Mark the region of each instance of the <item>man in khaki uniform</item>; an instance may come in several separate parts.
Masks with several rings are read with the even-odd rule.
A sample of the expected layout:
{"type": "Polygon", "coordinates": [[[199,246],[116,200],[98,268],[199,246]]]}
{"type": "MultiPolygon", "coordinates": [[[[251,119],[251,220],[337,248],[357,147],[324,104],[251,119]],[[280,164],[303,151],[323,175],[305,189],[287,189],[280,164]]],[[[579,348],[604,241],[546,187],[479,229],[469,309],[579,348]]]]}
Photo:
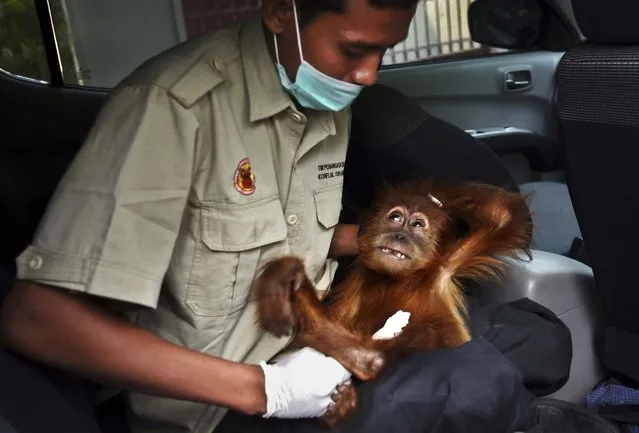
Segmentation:
{"type": "Polygon", "coordinates": [[[18,282],[6,302],[2,317],[2,339],[14,349],[37,360],[129,390],[130,423],[136,433],[151,431],[210,433],[229,408],[241,413],[289,418],[322,415],[335,388],[346,379],[331,358],[300,354],[272,367],[257,365],[279,353],[289,341],[266,336],[255,327],[255,305],[248,290],[254,275],[265,261],[288,253],[302,256],[319,292],[327,290],[334,269],[328,255],[355,254],[354,227],[336,228],[341,207],[342,174],[349,133],[349,105],[363,86],[374,84],[384,51],[405,38],[418,0],[264,0],[261,14],[240,25],[185,43],[146,62],[114,89],[79,154],[60,183],[31,245],[18,259],[18,282]],[[126,313],[135,326],[122,319],[126,313]]]}

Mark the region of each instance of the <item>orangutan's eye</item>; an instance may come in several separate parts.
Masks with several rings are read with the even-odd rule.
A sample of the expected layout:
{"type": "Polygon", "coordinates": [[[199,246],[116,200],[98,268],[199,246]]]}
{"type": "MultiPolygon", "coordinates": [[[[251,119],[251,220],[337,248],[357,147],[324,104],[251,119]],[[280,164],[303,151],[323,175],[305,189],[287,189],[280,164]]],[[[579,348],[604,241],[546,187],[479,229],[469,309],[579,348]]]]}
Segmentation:
{"type": "Polygon", "coordinates": [[[421,228],[425,227],[425,225],[424,221],[420,219],[417,219],[413,221],[411,225],[414,227],[418,227],[421,228]]]}
{"type": "Polygon", "coordinates": [[[403,216],[400,212],[396,211],[394,211],[389,214],[389,219],[394,222],[398,223],[402,223],[403,221],[403,216]]]}

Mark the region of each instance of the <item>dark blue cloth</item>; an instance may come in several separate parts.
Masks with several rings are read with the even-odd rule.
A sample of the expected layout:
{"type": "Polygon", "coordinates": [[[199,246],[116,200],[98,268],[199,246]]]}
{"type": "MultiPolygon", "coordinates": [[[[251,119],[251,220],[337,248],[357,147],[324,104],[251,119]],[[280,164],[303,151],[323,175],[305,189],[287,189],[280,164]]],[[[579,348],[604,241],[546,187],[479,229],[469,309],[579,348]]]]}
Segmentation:
{"type": "Polygon", "coordinates": [[[2,418],[0,418],[0,433],[18,433],[9,423],[8,421],[2,418]]]}
{"type": "Polygon", "coordinates": [[[620,384],[613,384],[602,384],[586,396],[587,407],[609,406],[624,405],[639,405],[639,390],[627,387],[620,384]]]}
{"type": "Polygon", "coordinates": [[[341,431],[347,432],[407,432],[452,433],[471,432],[494,433],[509,432],[526,428],[529,422],[526,390],[522,384],[522,376],[515,366],[510,362],[491,344],[480,337],[457,349],[450,349],[414,356],[386,373],[379,381],[364,384],[360,388],[360,409],[356,417],[346,423],[341,431]]]}
{"type": "MultiPolygon", "coordinates": [[[[358,385],[359,411],[351,418],[330,431],[338,433],[424,433],[510,433],[527,428],[530,424],[527,393],[519,370],[490,343],[482,338],[477,338],[462,347],[415,355],[387,370],[378,380],[358,385]]],[[[264,420],[259,417],[247,417],[233,413],[229,415],[215,432],[261,432],[316,433],[328,431],[316,421],[304,420],[284,420],[274,419],[264,420]]]]}
{"type": "MultiPolygon", "coordinates": [[[[639,403],[639,390],[625,386],[619,383],[603,383],[586,396],[586,407],[596,409],[609,408],[635,406],[635,412],[639,403]]],[[[639,433],[639,425],[636,421],[627,423],[628,430],[632,433],[639,433]]],[[[636,411],[632,418],[639,419],[639,415],[636,411]]]]}

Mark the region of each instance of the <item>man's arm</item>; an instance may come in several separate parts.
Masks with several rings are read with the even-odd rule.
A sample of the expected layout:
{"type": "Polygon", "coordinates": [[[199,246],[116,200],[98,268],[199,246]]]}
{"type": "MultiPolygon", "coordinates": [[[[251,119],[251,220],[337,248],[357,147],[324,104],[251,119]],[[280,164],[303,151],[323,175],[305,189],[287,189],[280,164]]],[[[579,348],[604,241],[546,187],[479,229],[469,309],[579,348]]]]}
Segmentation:
{"type": "Polygon", "coordinates": [[[128,389],[165,396],[199,401],[226,406],[251,414],[264,413],[266,408],[263,372],[258,367],[232,363],[172,344],[109,314],[97,305],[109,301],[141,308],[154,308],[160,295],[163,279],[172,257],[195,168],[199,124],[191,111],[183,106],[163,89],[150,85],[133,85],[115,90],[101,112],[85,143],[56,189],[32,243],[18,259],[18,283],[9,296],[0,314],[0,336],[8,347],[41,362],[128,389]]]}
{"type": "Polygon", "coordinates": [[[99,382],[138,392],[223,406],[248,414],[263,414],[266,410],[263,372],[259,366],[240,364],[209,356],[168,342],[142,329],[134,327],[110,314],[82,295],[73,295],[60,290],[21,280],[16,284],[0,311],[0,341],[17,352],[46,364],[94,379],[99,382]]]}

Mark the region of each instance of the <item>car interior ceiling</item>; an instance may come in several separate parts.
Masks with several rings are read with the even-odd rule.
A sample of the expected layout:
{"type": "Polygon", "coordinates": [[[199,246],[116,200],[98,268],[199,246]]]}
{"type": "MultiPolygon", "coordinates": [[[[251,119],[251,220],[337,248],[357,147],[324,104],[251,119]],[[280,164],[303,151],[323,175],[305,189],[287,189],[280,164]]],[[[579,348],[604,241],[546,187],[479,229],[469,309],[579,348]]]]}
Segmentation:
{"type": "MultiPolygon", "coordinates": [[[[543,16],[540,43],[544,50],[561,54],[551,97],[557,141],[524,130],[507,135],[493,131],[463,128],[444,119],[445,108],[433,110],[406,96],[410,81],[391,80],[394,70],[382,75],[381,83],[365,91],[353,108],[353,137],[346,165],[343,221],[356,222],[358,211],[367,206],[373,198],[365,193],[348,195],[348,191],[371,191],[369,173],[377,170],[398,181],[416,172],[429,173],[441,178],[482,180],[533,194],[530,205],[535,225],[533,263],[511,268],[503,293],[488,291],[481,296],[502,302],[523,297],[531,298],[555,312],[566,324],[573,335],[573,361],[570,380],[552,396],[583,405],[584,395],[608,374],[639,381],[639,314],[639,294],[629,293],[634,284],[632,249],[639,239],[633,227],[634,219],[633,197],[636,159],[632,155],[639,137],[639,78],[635,72],[639,56],[639,29],[633,21],[637,6],[625,0],[609,0],[609,9],[594,0],[574,0],[567,13],[565,3],[539,0],[547,12],[543,16]],[[514,155],[524,155],[528,169],[542,174],[535,178],[519,173],[517,166],[504,163],[514,155]],[[425,155],[422,143],[432,138],[451,146],[425,155]],[[389,146],[400,138],[404,139],[401,150],[389,146]]],[[[13,281],[16,256],[26,247],[60,178],[75,155],[109,92],[60,86],[47,87],[0,72],[0,110],[2,121],[0,148],[0,223],[4,227],[0,249],[0,302],[13,281]],[[36,135],[23,133],[37,129],[36,135]]],[[[64,389],[87,384],[73,377],[23,359],[1,353],[0,382],[15,384],[10,410],[24,413],[24,431],[33,431],[29,423],[29,388],[42,390],[41,400],[54,399],[67,402],[69,410],[47,413],[51,418],[77,416],[74,405],[95,404],[97,420],[78,419],[78,432],[97,422],[102,432],[124,432],[122,405],[117,390],[90,385],[84,402],[71,401],[64,389]]],[[[10,427],[3,429],[0,416],[0,432],[11,432],[10,427]]]]}

